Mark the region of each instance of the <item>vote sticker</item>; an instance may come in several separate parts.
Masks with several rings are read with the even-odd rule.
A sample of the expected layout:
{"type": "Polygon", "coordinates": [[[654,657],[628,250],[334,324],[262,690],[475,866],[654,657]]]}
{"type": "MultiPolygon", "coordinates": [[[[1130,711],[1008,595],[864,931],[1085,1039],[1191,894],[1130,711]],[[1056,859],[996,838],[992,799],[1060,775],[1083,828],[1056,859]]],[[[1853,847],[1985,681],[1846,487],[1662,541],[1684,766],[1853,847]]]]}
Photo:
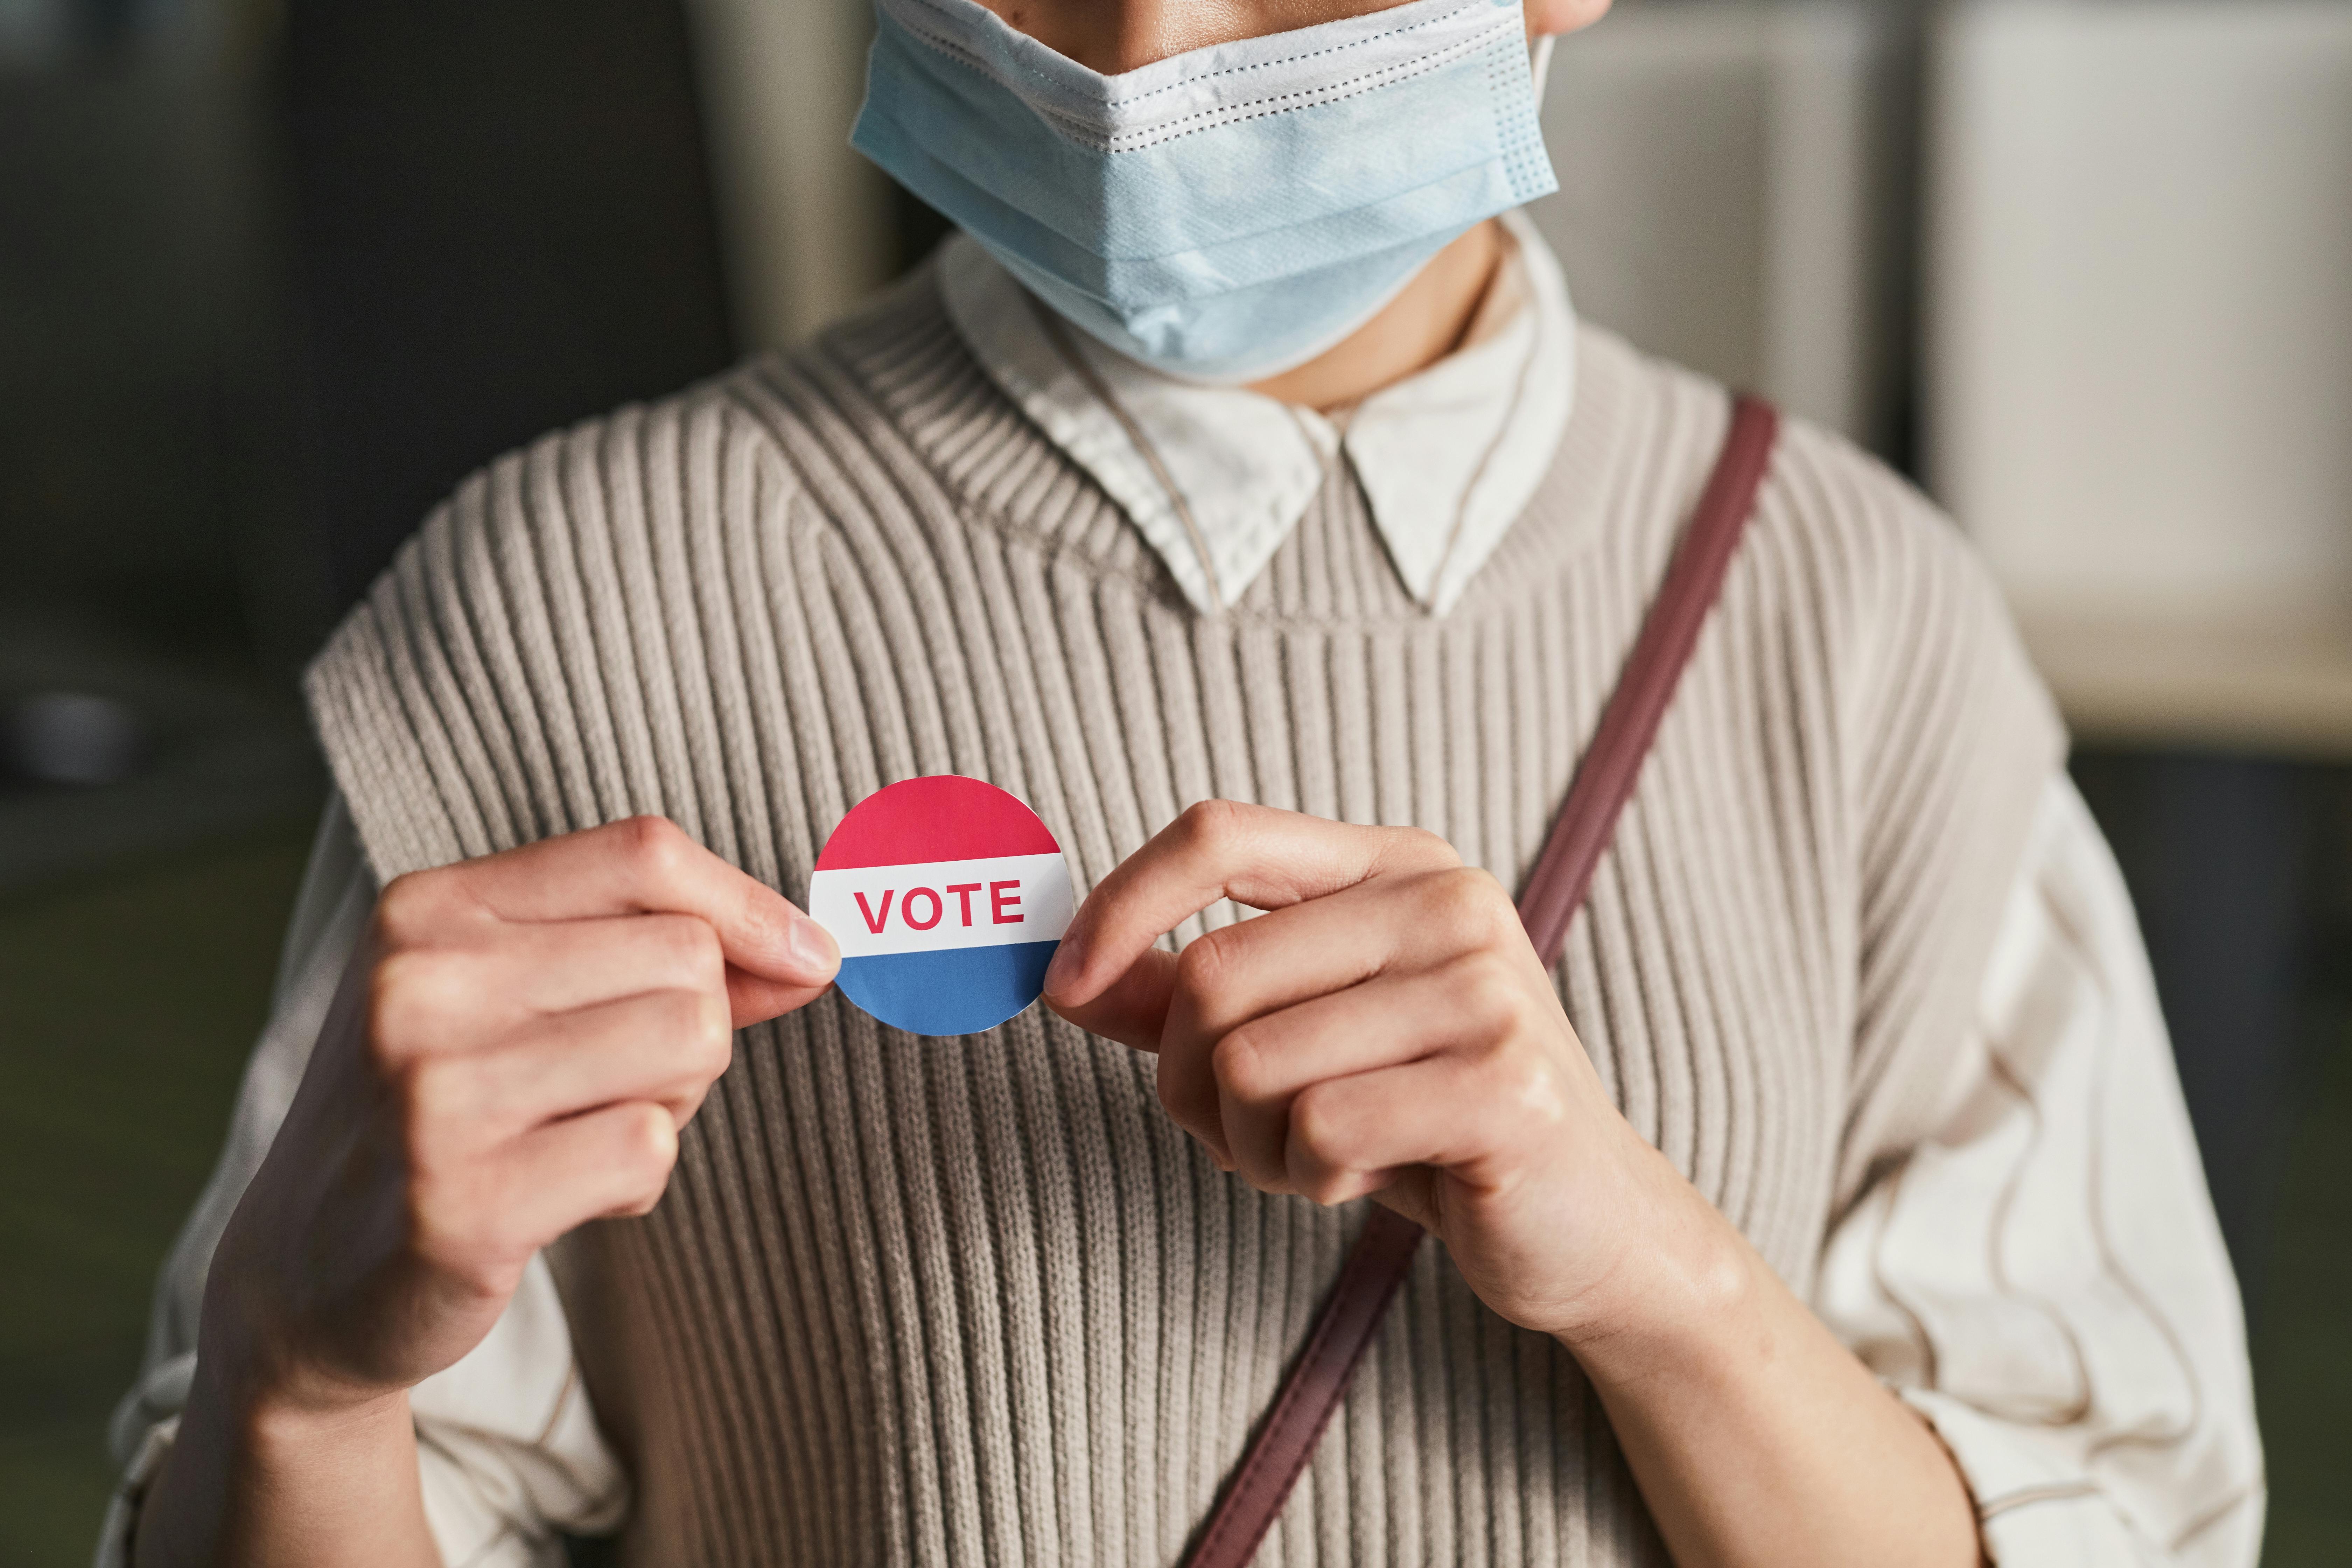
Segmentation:
{"type": "Polygon", "coordinates": [[[883,1022],[921,1036],[953,1036],[990,1029],[1026,1009],[1042,993],[1045,972],[1075,910],[1074,892],[1064,857],[1046,826],[1018,797],[979,780],[942,775],[906,780],[870,795],[849,812],[828,839],[811,877],[807,911],[834,935],[843,956],[836,984],[853,1003],[883,1022]]]}

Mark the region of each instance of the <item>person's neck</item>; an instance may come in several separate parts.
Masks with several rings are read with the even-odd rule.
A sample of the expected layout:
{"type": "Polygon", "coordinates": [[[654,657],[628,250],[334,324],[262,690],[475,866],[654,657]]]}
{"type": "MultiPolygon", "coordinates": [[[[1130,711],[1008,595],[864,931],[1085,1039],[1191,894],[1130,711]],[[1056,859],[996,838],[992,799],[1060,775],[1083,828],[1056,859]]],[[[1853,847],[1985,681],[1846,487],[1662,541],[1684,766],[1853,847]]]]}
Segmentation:
{"type": "Polygon", "coordinates": [[[1324,411],[1349,406],[1453,353],[1467,331],[1502,260],[1506,243],[1497,220],[1489,219],[1473,227],[1436,255],[1392,301],[1354,333],[1309,363],[1251,385],[1248,389],[1284,402],[1324,411]]]}

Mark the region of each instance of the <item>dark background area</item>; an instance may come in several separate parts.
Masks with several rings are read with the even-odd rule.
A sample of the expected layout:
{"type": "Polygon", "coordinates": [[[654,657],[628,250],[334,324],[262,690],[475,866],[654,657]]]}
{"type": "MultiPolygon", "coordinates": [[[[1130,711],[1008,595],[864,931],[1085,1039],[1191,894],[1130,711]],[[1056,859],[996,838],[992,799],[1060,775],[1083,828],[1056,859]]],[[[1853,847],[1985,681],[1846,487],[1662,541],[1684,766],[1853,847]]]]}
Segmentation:
{"type": "Polygon", "coordinates": [[[320,540],[334,603],[356,597],[451,483],[491,455],[628,399],[660,395],[725,367],[734,357],[682,12],[640,0],[410,0],[400,6],[298,5],[289,9],[278,76],[293,251],[304,308],[300,516],[334,520],[320,540]]]}
{"type": "MultiPolygon", "coordinates": [[[[299,663],[425,511],[466,471],[543,431],[716,372],[738,353],[685,16],[674,0],[415,0],[403,7],[82,0],[12,54],[0,0],[0,1564],[85,1562],[111,1480],[104,1418],[136,1371],[152,1274],[215,1155],[324,788],[295,695],[299,663]]],[[[2340,763],[2106,745],[2078,753],[2076,775],[2116,846],[2139,905],[2213,1187],[2248,1295],[2273,1492],[2269,1564],[2352,1562],[2352,1353],[2343,1335],[2352,1270],[2352,773],[2340,763]]],[[[937,220],[909,201],[898,212],[907,257],[937,238],[937,220]]]]}

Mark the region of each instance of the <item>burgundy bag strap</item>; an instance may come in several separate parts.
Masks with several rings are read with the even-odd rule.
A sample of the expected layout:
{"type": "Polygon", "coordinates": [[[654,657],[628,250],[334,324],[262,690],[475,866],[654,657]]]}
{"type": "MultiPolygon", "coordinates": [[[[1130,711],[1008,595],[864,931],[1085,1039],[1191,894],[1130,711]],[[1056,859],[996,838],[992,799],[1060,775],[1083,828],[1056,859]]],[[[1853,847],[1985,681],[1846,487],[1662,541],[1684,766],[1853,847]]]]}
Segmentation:
{"type": "MultiPolygon", "coordinates": [[[[1530,941],[1548,971],[1560,961],[1570,923],[1583,901],[1749,520],[1777,437],[1779,416],[1769,405],[1744,395],[1737,401],[1728,437],[1517,906],[1530,941]]],[[[1187,1568],[1246,1568],[1311,1458],[1378,1326],[1410,1268],[1423,1233],[1420,1226],[1375,1205],[1274,1405],[1185,1563],[1187,1568]]]]}

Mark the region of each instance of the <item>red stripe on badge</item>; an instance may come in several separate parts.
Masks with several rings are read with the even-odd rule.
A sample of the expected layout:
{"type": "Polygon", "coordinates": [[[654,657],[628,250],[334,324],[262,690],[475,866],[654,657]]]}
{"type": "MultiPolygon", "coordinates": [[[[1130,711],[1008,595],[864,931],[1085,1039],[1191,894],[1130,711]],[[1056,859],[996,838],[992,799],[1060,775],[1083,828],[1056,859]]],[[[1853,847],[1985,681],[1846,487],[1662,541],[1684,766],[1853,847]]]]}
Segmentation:
{"type": "Polygon", "coordinates": [[[827,842],[814,868],[824,872],[866,867],[980,859],[1059,852],[1059,847],[1040,819],[1017,798],[986,783],[952,774],[908,779],[870,795],[845,817],[827,842]]]}

